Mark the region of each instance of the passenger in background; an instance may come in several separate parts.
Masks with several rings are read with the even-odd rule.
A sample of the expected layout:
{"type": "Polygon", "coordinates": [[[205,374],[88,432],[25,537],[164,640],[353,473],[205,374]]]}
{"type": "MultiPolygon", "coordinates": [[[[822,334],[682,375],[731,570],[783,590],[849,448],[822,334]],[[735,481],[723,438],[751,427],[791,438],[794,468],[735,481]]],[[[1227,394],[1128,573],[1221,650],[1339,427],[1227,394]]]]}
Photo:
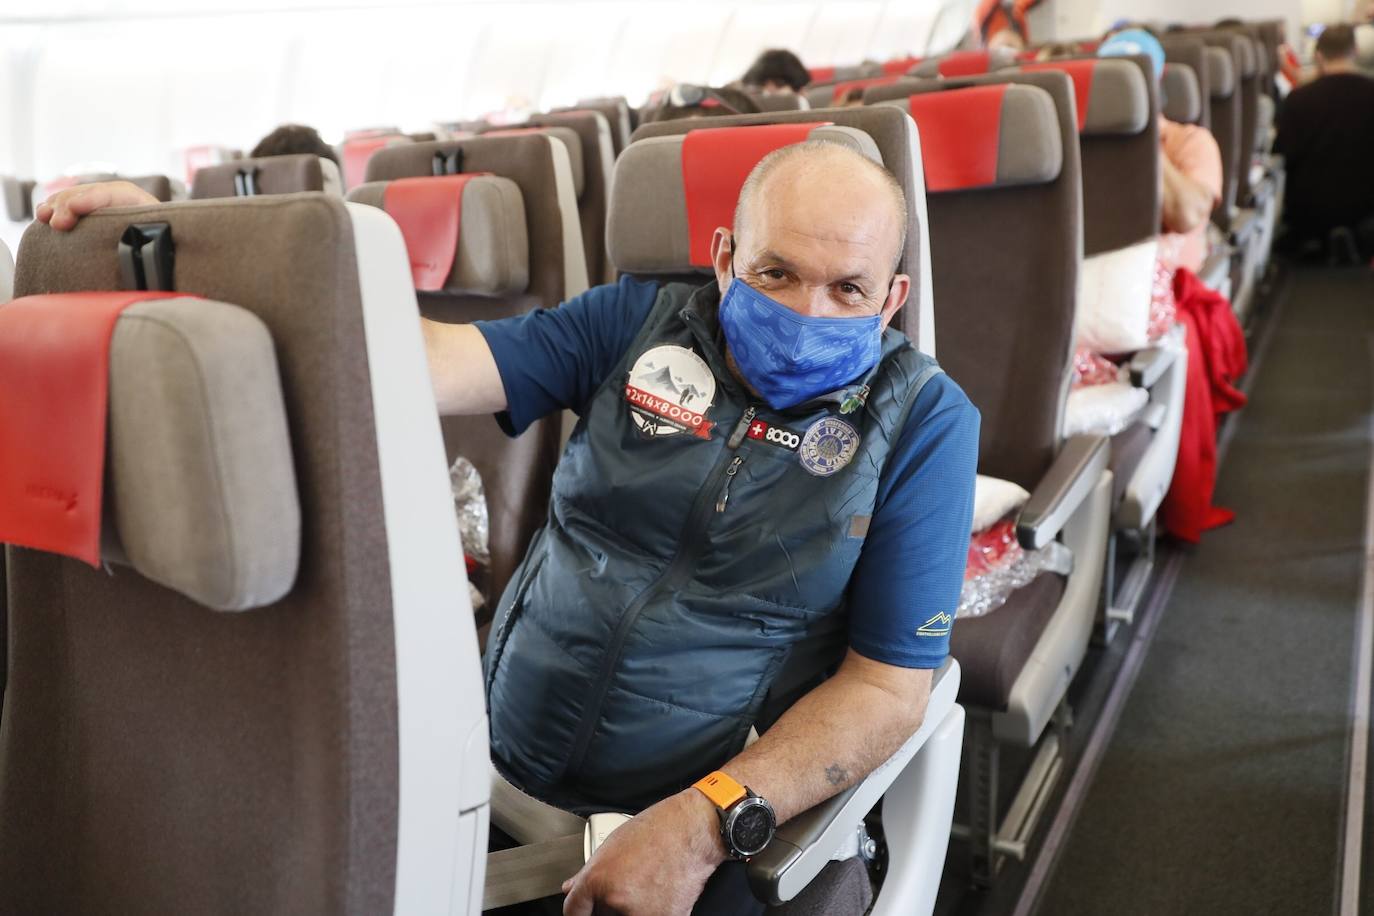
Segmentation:
{"type": "Polygon", "coordinates": [[[278,127],[260,140],[250,153],[250,158],[300,154],[313,154],[333,161],[336,165],[340,164],[335,150],[321,139],[316,129],[304,125],[294,124],[286,124],[278,127]]]}
{"type": "Polygon", "coordinates": [[[810,74],[797,55],[787,49],[772,49],[762,52],[742,77],[741,83],[747,89],[769,94],[779,93],[792,94],[799,92],[810,83],[810,74]]]}
{"type": "MultiPolygon", "coordinates": [[[[1198,126],[1172,122],[1160,115],[1162,199],[1162,225],[1161,256],[1171,271],[1183,266],[1195,274],[1200,270],[1207,257],[1206,230],[1211,214],[1222,194],[1223,171],[1220,150],[1210,131],[1198,126]]],[[[1156,80],[1162,77],[1165,59],[1163,47],[1152,31],[1142,27],[1134,26],[1110,35],[1097,52],[1099,56],[1122,56],[1145,55],[1151,59],[1156,80]]]]}
{"type": "Polygon", "coordinates": [[[1370,181],[1370,163],[1374,161],[1374,81],[1358,72],[1355,65],[1356,39],[1351,25],[1329,25],[1319,36],[1316,47],[1318,79],[1291,92],[1278,116],[1276,148],[1286,159],[1287,183],[1284,215],[1294,242],[1325,241],[1333,228],[1350,227],[1367,256],[1374,253],[1374,181],[1370,181]]]}
{"type": "Polygon", "coordinates": [[[725,87],[715,88],[682,84],[672,90],[660,105],[643,112],[641,123],[758,113],[760,109],[757,103],[742,90],[725,87]]]}

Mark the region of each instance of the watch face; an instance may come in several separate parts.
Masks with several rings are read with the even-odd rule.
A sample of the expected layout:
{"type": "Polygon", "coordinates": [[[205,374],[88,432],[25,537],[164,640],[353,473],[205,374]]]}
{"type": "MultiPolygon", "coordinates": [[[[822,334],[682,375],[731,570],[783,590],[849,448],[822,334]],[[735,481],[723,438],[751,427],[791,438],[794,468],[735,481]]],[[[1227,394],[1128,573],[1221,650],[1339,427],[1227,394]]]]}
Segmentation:
{"type": "Polygon", "coordinates": [[[771,840],[774,828],[774,815],[770,808],[760,803],[751,804],[745,803],[735,814],[731,827],[731,839],[736,852],[743,856],[751,856],[761,851],[771,840]]]}

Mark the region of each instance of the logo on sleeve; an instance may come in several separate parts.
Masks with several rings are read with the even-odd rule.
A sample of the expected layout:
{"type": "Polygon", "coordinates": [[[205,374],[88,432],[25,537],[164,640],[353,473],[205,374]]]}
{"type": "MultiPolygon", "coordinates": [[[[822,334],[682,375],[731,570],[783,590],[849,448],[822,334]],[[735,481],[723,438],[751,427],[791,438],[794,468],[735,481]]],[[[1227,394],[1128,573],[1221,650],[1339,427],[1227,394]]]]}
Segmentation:
{"type": "Polygon", "coordinates": [[[943,637],[950,633],[953,620],[951,614],[939,612],[926,621],[917,631],[917,636],[934,637],[943,637]]]}
{"type": "Polygon", "coordinates": [[[714,423],[706,419],[705,414],[713,404],[717,381],[706,363],[692,350],[677,345],[663,345],[646,350],[634,363],[625,387],[625,398],[630,407],[632,420],[641,434],[650,438],[689,432],[698,438],[709,439],[714,423]]]}
{"type": "Polygon", "coordinates": [[[836,417],[824,417],[811,425],[803,435],[799,448],[799,459],[804,468],[813,475],[824,477],[832,475],[847,466],[855,455],[860,439],[858,432],[848,423],[836,417]]]}
{"type": "Polygon", "coordinates": [[[773,425],[761,420],[755,420],[751,424],[746,434],[748,439],[765,442],[790,451],[795,451],[801,443],[801,436],[794,432],[783,427],[773,425]]]}

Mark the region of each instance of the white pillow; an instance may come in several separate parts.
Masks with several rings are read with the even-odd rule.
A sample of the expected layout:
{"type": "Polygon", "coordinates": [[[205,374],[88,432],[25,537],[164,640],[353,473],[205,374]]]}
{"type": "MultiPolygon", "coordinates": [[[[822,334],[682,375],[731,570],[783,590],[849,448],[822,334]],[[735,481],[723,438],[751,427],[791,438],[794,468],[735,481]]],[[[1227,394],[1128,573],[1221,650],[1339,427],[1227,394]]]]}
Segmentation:
{"type": "Polygon", "coordinates": [[[1149,401],[1149,391],[1123,382],[1115,382],[1081,387],[1070,392],[1066,408],[1064,436],[1069,436],[1082,433],[1092,433],[1109,436],[1115,435],[1125,429],[1149,401]]]}
{"type": "Polygon", "coordinates": [[[1129,353],[1149,345],[1149,324],[1158,241],[1151,239],[1135,245],[1085,258],[1080,271],[1077,316],[1077,345],[1101,354],[1129,353]]]}
{"type": "Polygon", "coordinates": [[[982,475],[977,475],[975,487],[975,504],[972,525],[972,533],[977,533],[991,527],[1010,513],[1018,509],[1026,503],[1030,496],[1029,492],[1015,483],[982,475]]]}

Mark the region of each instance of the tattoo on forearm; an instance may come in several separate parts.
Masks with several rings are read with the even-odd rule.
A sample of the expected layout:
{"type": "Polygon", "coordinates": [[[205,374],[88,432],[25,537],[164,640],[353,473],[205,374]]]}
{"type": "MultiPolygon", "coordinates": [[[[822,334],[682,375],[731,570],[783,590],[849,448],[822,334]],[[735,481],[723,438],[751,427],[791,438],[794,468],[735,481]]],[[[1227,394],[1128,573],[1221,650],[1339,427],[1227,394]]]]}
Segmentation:
{"type": "Polygon", "coordinates": [[[847,782],[849,777],[847,771],[837,764],[832,764],[826,768],[825,774],[828,781],[832,786],[840,786],[847,782]]]}

